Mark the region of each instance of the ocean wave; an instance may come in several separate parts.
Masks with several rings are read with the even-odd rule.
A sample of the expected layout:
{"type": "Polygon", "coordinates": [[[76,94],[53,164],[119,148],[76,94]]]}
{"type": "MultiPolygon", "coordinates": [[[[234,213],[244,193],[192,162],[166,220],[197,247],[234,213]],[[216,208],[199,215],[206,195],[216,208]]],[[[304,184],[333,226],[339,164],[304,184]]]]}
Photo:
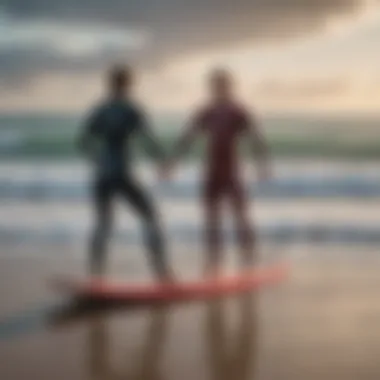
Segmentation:
{"type": "Polygon", "coordinates": [[[4,130],[0,130],[0,152],[6,153],[10,153],[14,151],[16,149],[21,149],[26,139],[25,140],[25,135],[20,131],[4,130]]]}
{"type": "MultiPolygon", "coordinates": [[[[365,176],[349,176],[351,177],[305,178],[280,178],[265,182],[252,184],[248,187],[250,195],[260,198],[303,198],[307,197],[326,198],[343,197],[366,198],[380,197],[380,178],[365,176]]],[[[88,183],[84,181],[73,181],[47,180],[46,179],[0,179],[0,200],[7,200],[47,201],[51,200],[74,201],[86,199],[90,192],[88,183]]],[[[151,184],[150,191],[160,197],[169,197],[173,199],[187,199],[199,195],[199,183],[194,180],[176,182],[151,184]]]]}
{"type": "MultiPolygon", "coordinates": [[[[258,226],[259,238],[263,241],[267,241],[275,243],[283,243],[346,244],[380,245],[380,226],[361,224],[349,224],[345,225],[341,224],[295,223],[273,223],[258,226]]],[[[83,228],[74,228],[67,225],[58,224],[60,225],[52,225],[48,228],[42,228],[8,227],[4,226],[0,227],[0,239],[3,244],[42,243],[71,244],[82,242],[88,238],[89,229],[83,228]]],[[[202,227],[191,224],[178,224],[171,226],[166,231],[171,242],[190,243],[198,242],[203,237],[204,233],[202,227]]],[[[113,238],[118,242],[128,245],[132,245],[140,242],[142,238],[140,229],[134,229],[122,230],[118,229],[114,234],[113,238]]],[[[233,229],[229,228],[224,228],[224,237],[227,242],[232,242],[235,235],[233,229]]]]}
{"type": "MultiPolygon", "coordinates": [[[[262,120],[263,128],[272,152],[276,157],[336,157],[378,159],[380,155],[380,144],[377,138],[379,121],[377,117],[319,117],[315,115],[304,116],[288,115],[265,115],[262,120]]],[[[27,158],[34,157],[50,159],[51,158],[76,157],[78,154],[75,142],[80,131],[82,123],[80,115],[58,114],[0,114],[0,157],[27,158]]],[[[155,115],[154,125],[162,145],[169,151],[177,138],[184,121],[184,115],[155,115]]],[[[203,151],[201,143],[196,145],[189,153],[198,158],[203,151]]],[[[142,149],[137,149],[136,154],[140,157],[145,155],[142,149]]]]}

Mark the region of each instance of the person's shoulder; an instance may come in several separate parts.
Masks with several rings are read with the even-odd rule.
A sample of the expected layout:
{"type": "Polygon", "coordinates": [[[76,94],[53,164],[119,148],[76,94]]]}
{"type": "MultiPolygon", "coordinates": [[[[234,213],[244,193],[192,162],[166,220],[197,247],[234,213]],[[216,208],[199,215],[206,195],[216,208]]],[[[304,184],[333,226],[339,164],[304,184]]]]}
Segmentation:
{"type": "Polygon", "coordinates": [[[145,115],[146,112],[145,109],[144,105],[139,102],[135,100],[132,100],[126,99],[123,104],[126,110],[131,114],[136,116],[140,116],[145,115]]]}
{"type": "Polygon", "coordinates": [[[193,116],[194,114],[196,118],[200,119],[204,119],[206,118],[212,113],[213,109],[211,104],[207,103],[203,104],[196,106],[193,112],[193,116]]]}
{"type": "Polygon", "coordinates": [[[149,122],[150,118],[148,114],[144,105],[138,101],[133,99],[126,99],[123,103],[124,108],[125,112],[124,114],[128,123],[133,125],[136,127],[145,127],[149,122]]]}
{"type": "Polygon", "coordinates": [[[247,105],[242,102],[238,101],[237,101],[232,104],[232,109],[235,114],[239,116],[246,116],[250,114],[251,114],[252,110],[247,105]]]}
{"type": "Polygon", "coordinates": [[[244,124],[249,124],[253,122],[257,117],[257,113],[255,108],[246,104],[242,102],[236,102],[234,106],[234,115],[235,113],[237,119],[244,124]]]}
{"type": "Polygon", "coordinates": [[[89,108],[90,110],[90,114],[95,115],[99,115],[101,114],[106,110],[108,106],[108,102],[104,99],[100,99],[92,104],[89,108]]]}
{"type": "Polygon", "coordinates": [[[194,107],[192,111],[190,113],[188,119],[189,123],[194,126],[198,126],[204,124],[207,118],[207,112],[205,108],[203,107],[201,107],[197,106],[199,107],[194,107]]]}

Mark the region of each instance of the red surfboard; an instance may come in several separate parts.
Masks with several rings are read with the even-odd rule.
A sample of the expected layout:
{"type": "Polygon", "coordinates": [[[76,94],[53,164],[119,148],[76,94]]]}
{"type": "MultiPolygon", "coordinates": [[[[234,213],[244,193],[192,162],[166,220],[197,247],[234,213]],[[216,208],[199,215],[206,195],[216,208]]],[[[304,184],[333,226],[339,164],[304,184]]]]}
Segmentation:
{"type": "Polygon", "coordinates": [[[286,279],[289,273],[289,269],[287,265],[281,264],[260,267],[237,275],[225,277],[218,279],[208,279],[185,283],[178,282],[171,284],[159,284],[155,283],[145,284],[131,283],[113,280],[85,279],[76,279],[63,277],[55,279],[53,283],[54,287],[59,291],[74,297],[102,301],[146,302],[163,301],[176,301],[198,299],[238,293],[246,292],[265,285],[269,285],[278,283],[286,279]]]}

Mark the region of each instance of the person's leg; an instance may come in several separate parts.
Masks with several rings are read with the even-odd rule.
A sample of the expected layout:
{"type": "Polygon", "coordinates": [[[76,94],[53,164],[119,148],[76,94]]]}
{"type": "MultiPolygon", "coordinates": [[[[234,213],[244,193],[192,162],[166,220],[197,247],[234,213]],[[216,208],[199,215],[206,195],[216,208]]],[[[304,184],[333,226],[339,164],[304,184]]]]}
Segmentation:
{"type": "Polygon", "coordinates": [[[99,180],[95,182],[93,198],[94,198],[95,218],[96,218],[94,231],[93,231],[90,243],[89,262],[89,269],[91,274],[98,276],[103,274],[105,269],[105,261],[106,247],[109,237],[112,221],[112,209],[111,207],[112,187],[109,182],[99,180]]]}
{"type": "Polygon", "coordinates": [[[254,265],[256,257],[255,247],[256,243],[255,233],[252,222],[249,215],[249,204],[244,187],[239,181],[235,180],[230,183],[229,189],[230,187],[229,195],[231,204],[235,218],[236,227],[238,242],[240,247],[241,253],[242,266],[245,267],[254,265]]]}
{"type": "Polygon", "coordinates": [[[205,185],[204,203],[205,221],[206,219],[205,233],[207,254],[206,258],[205,273],[208,276],[218,276],[221,271],[222,252],[221,229],[220,221],[221,223],[221,202],[222,188],[220,184],[216,182],[210,182],[205,185]]]}
{"type": "Polygon", "coordinates": [[[155,273],[160,280],[168,281],[172,281],[171,273],[167,261],[165,243],[159,220],[152,203],[148,196],[134,179],[129,177],[120,182],[120,188],[121,193],[131,205],[133,208],[142,219],[143,225],[143,229],[146,245],[147,245],[150,257],[155,273]]]}

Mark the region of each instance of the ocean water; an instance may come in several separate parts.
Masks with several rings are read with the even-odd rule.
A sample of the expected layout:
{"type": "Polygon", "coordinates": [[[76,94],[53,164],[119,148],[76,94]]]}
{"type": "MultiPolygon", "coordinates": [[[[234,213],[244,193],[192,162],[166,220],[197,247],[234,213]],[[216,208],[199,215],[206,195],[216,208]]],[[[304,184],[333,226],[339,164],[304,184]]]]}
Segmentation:
{"type": "MultiPolygon", "coordinates": [[[[380,157],[380,143],[378,137],[378,130],[380,122],[380,117],[346,117],[288,116],[268,116],[261,119],[262,128],[269,141],[273,154],[282,157],[325,157],[353,159],[376,159],[380,157]]],[[[75,142],[84,116],[78,115],[52,114],[2,114],[0,118],[0,157],[19,158],[25,157],[44,158],[52,157],[61,158],[71,158],[77,156],[76,146],[75,142]]],[[[184,117],[180,115],[171,115],[163,117],[153,117],[154,128],[161,141],[168,149],[181,131],[184,117]]],[[[194,155],[199,155],[201,151],[201,146],[197,146],[193,151],[194,155]]],[[[142,154],[138,149],[137,154],[142,154]]]]}
{"type": "MultiPolygon", "coordinates": [[[[268,182],[258,183],[255,178],[254,165],[244,157],[246,182],[251,196],[251,213],[256,222],[261,240],[276,243],[304,243],[380,245],[380,216],[377,211],[380,197],[380,144],[376,136],[380,120],[374,118],[350,119],[287,116],[263,118],[263,126],[273,151],[274,177],[268,182]]],[[[67,243],[77,244],[85,241],[93,224],[89,186],[90,170],[77,154],[75,148],[75,139],[79,132],[81,118],[77,116],[59,115],[35,115],[0,115],[0,246],[16,244],[67,243]]],[[[165,228],[171,240],[189,244],[201,239],[204,223],[199,201],[201,154],[200,146],[179,169],[174,179],[168,182],[158,182],[153,166],[145,161],[137,149],[136,156],[136,171],[159,206],[165,228]]],[[[115,238],[123,244],[135,244],[141,241],[139,225],[127,208],[118,203],[115,238]]],[[[155,119],[156,133],[168,149],[180,131],[181,116],[155,119]]],[[[225,239],[233,241],[233,221],[226,215],[224,222],[225,239]]]]}

